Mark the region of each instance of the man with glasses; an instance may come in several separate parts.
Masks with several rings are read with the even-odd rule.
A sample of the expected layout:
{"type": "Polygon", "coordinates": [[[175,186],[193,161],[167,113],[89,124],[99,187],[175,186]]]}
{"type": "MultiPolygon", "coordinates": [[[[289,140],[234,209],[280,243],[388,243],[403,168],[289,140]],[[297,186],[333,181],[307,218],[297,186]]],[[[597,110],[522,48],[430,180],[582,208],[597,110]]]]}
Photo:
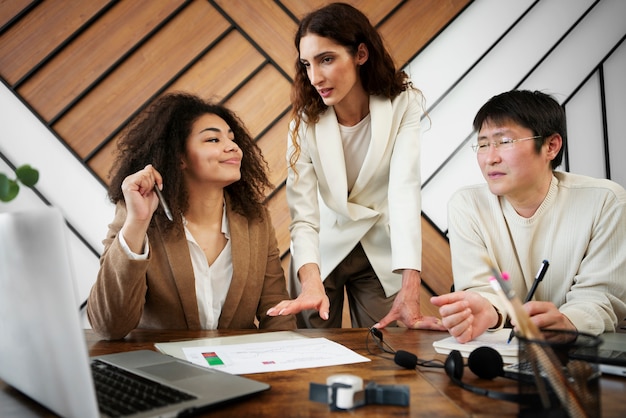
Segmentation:
{"type": "Polygon", "coordinates": [[[438,306],[444,325],[459,342],[468,342],[487,330],[501,328],[507,319],[505,307],[490,285],[489,278],[492,274],[485,257],[499,270],[509,273],[511,287],[522,300],[531,287],[543,260],[549,260],[549,268],[530,301],[523,306],[538,328],[570,329],[595,334],[615,331],[616,325],[626,317],[626,191],[615,182],[555,170],[561,163],[566,135],[565,110],[550,96],[537,91],[510,91],[491,98],[477,113],[472,126],[478,133],[476,144],[472,145],[486,184],[465,187],[455,193],[448,204],[449,235],[455,292],[431,298],[432,303],[438,306]]]}

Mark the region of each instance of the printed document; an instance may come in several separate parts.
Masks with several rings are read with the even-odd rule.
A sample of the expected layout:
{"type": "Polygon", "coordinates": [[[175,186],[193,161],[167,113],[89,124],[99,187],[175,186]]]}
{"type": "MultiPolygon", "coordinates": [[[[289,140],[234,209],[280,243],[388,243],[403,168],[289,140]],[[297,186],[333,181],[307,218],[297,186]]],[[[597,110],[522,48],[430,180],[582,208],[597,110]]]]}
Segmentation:
{"type": "Polygon", "coordinates": [[[324,338],[310,338],[292,331],[276,331],[260,333],[196,339],[180,341],[155,343],[155,346],[160,352],[207,367],[215,368],[233,374],[243,374],[263,372],[279,371],[365,362],[370,360],[339,344],[324,338]]]}

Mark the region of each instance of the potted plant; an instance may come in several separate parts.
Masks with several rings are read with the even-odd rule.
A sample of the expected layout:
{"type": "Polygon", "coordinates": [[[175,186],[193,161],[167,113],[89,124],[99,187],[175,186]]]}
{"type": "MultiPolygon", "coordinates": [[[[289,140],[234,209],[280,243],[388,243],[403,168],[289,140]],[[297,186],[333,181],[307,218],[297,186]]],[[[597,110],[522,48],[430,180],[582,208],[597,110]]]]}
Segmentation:
{"type": "Polygon", "coordinates": [[[0,172],[0,201],[4,202],[8,202],[14,199],[18,195],[20,187],[19,183],[20,183],[28,187],[33,187],[37,182],[39,178],[39,171],[26,164],[19,167],[15,170],[16,179],[11,179],[5,174],[0,172]]]}

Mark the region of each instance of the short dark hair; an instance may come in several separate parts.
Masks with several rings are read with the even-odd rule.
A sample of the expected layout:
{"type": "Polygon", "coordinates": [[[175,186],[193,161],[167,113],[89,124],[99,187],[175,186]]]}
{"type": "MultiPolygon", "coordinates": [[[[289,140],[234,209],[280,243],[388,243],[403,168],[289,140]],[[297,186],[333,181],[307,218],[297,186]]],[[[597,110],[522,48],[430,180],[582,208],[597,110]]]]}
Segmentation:
{"type": "Polygon", "coordinates": [[[534,136],[541,136],[535,142],[537,153],[541,148],[545,139],[554,134],[558,134],[562,137],[563,145],[551,164],[553,170],[561,164],[565,145],[567,140],[566,117],[564,108],[551,96],[540,91],[518,90],[512,90],[492,97],[480,109],[473,120],[473,127],[478,133],[485,122],[491,122],[495,124],[501,124],[511,121],[532,131],[534,136]]]}

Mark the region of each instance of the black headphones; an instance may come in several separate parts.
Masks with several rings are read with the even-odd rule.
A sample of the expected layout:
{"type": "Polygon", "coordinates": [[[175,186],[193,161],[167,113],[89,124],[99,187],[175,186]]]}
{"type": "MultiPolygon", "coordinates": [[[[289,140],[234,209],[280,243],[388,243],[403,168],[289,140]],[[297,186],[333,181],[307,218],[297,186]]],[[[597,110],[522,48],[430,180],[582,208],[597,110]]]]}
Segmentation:
{"type": "MultiPolygon", "coordinates": [[[[461,379],[463,375],[463,359],[461,354],[458,350],[454,350],[449,353],[444,365],[444,369],[452,381],[460,387],[473,393],[495,399],[518,403],[531,405],[540,404],[541,400],[537,393],[527,393],[523,394],[499,392],[485,389],[480,387],[464,383],[461,379]]],[[[471,352],[468,358],[468,366],[472,372],[482,379],[491,379],[504,374],[502,356],[494,349],[488,346],[479,347],[471,352]]]]}
{"type": "MultiPolygon", "coordinates": [[[[462,380],[464,364],[462,354],[457,350],[452,350],[449,354],[444,364],[444,369],[446,373],[453,382],[460,387],[473,393],[495,399],[529,405],[540,405],[541,399],[537,393],[518,394],[493,391],[464,383],[462,380]]],[[[478,348],[471,352],[468,358],[468,366],[472,372],[482,379],[492,379],[496,377],[504,375],[502,356],[494,349],[487,346],[483,346],[478,348]]],[[[396,352],[394,359],[395,363],[407,369],[414,369],[418,364],[418,358],[414,354],[400,350],[396,352]]]]}

